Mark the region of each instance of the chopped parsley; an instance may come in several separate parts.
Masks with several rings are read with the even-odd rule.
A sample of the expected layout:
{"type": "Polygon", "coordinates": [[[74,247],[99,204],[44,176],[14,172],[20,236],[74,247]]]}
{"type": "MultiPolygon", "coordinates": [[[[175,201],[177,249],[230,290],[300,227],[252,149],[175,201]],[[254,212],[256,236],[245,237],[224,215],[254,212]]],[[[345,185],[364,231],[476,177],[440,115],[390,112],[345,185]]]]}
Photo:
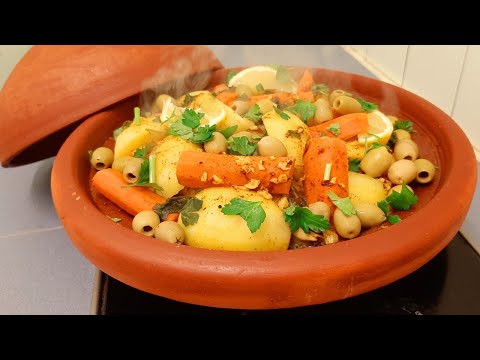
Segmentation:
{"type": "Polygon", "coordinates": [[[182,114],[182,118],[171,125],[169,131],[168,129],[168,134],[181,137],[182,139],[193,141],[191,142],[199,144],[210,141],[214,138],[213,134],[216,130],[216,125],[209,126],[209,125],[200,126],[200,120],[203,118],[204,114],[195,112],[193,109],[185,109],[184,113],[182,114]]]}
{"type": "Polygon", "coordinates": [[[327,126],[326,130],[331,132],[334,135],[338,137],[340,135],[340,131],[341,125],[338,123],[332,123],[328,128],[327,126]]]}
{"type": "Polygon", "coordinates": [[[261,119],[263,114],[262,114],[260,110],[260,106],[258,104],[254,104],[247,112],[244,116],[245,117],[253,121],[253,122],[257,122],[261,119]]]}
{"type": "Polygon", "coordinates": [[[395,224],[401,221],[401,218],[397,215],[391,215],[387,216],[387,221],[391,224],[395,224]]]}
{"type": "Polygon", "coordinates": [[[257,92],[262,93],[265,91],[265,90],[262,84],[260,83],[256,85],[256,88],[257,92]]]}
{"type": "Polygon", "coordinates": [[[240,198],[233,198],[230,203],[223,206],[221,212],[226,215],[239,215],[245,220],[250,231],[252,233],[256,232],[264,221],[266,217],[266,213],[261,205],[261,202],[256,202],[244,200],[240,198]]]}
{"type": "Polygon", "coordinates": [[[349,166],[349,171],[354,172],[360,172],[360,165],[361,161],[358,159],[351,159],[348,164],[349,166]]]}
{"type": "Polygon", "coordinates": [[[145,159],[142,163],[140,169],[138,178],[137,182],[128,185],[122,186],[123,188],[139,186],[144,187],[150,187],[161,192],[163,189],[155,183],[150,182],[150,163],[148,159],[145,159]]]}
{"type": "Polygon", "coordinates": [[[149,150],[149,147],[145,146],[139,148],[134,151],[133,157],[144,159],[147,157],[147,154],[149,150]]]}
{"type": "Polygon", "coordinates": [[[117,140],[118,136],[127,128],[131,125],[132,121],[128,120],[122,124],[122,126],[114,130],[113,133],[114,140],[117,140]]]}
{"type": "Polygon", "coordinates": [[[205,125],[197,128],[192,137],[190,140],[194,143],[201,144],[209,141],[213,139],[214,137],[213,132],[215,132],[217,127],[216,125],[208,126],[210,125],[205,125]]]}
{"type": "Polygon", "coordinates": [[[378,105],[373,103],[371,103],[360,98],[357,98],[357,101],[361,104],[362,108],[362,110],[366,112],[370,112],[375,110],[378,109],[378,105]]]}
{"type": "Polygon", "coordinates": [[[193,197],[188,199],[186,203],[180,212],[180,217],[181,215],[182,222],[185,226],[189,226],[194,224],[198,222],[199,216],[200,215],[196,212],[201,209],[203,205],[203,201],[195,197],[193,197]]]}
{"type": "Polygon", "coordinates": [[[328,192],[327,193],[328,197],[330,198],[335,206],[342,211],[344,215],[349,216],[355,215],[356,213],[350,198],[349,197],[345,198],[341,198],[336,194],[330,191],[328,192]]]}
{"type": "Polygon", "coordinates": [[[377,201],[377,206],[383,211],[386,216],[388,216],[389,211],[389,209],[390,211],[388,202],[385,199],[378,202],[377,201]]]}
{"type": "Polygon", "coordinates": [[[289,115],[284,112],[280,110],[275,106],[274,107],[275,112],[282,118],[282,119],[287,120],[290,118],[289,115]]]}
{"type": "Polygon", "coordinates": [[[402,188],[401,192],[393,191],[385,200],[396,210],[409,210],[411,206],[418,204],[418,198],[413,192],[409,190],[405,183],[402,183],[402,188]]]}
{"type": "Polygon", "coordinates": [[[311,230],[317,233],[322,232],[330,228],[330,224],[328,220],[321,215],[317,215],[312,213],[310,209],[300,206],[290,205],[284,212],[285,221],[289,223],[290,229],[293,234],[298,228],[302,228],[303,231],[308,234],[310,230],[311,230]]]}
{"type": "Polygon", "coordinates": [[[253,155],[257,148],[257,144],[250,142],[247,136],[238,136],[227,142],[228,144],[228,149],[230,154],[238,155],[242,155],[246,156],[253,155]]]}
{"type": "Polygon", "coordinates": [[[298,100],[293,107],[289,108],[289,110],[297,114],[301,119],[304,122],[314,117],[316,112],[317,108],[314,104],[309,101],[303,100],[298,100]]]}
{"type": "Polygon", "coordinates": [[[195,97],[189,94],[187,94],[184,99],[183,103],[184,107],[186,107],[192,103],[195,97]]]}
{"type": "Polygon", "coordinates": [[[187,109],[183,112],[182,119],[182,123],[186,126],[192,129],[193,129],[199,126],[200,124],[201,119],[203,118],[204,114],[199,112],[199,113],[195,112],[193,109],[187,109]]]}
{"type": "Polygon", "coordinates": [[[404,130],[410,133],[416,132],[413,129],[413,124],[411,121],[407,120],[398,120],[393,124],[394,130],[395,130],[399,129],[404,130]]]}
{"type": "Polygon", "coordinates": [[[234,134],[237,129],[238,129],[238,125],[234,125],[234,126],[229,127],[223,130],[219,131],[223,136],[227,139],[234,134]]]}

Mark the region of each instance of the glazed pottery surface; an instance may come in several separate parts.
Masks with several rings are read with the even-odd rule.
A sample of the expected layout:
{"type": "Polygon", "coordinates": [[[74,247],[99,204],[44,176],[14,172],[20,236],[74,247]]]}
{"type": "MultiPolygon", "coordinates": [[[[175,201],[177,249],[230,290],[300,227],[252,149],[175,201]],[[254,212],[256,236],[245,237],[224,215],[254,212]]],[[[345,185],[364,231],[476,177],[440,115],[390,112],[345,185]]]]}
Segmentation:
{"type": "MultiPolygon", "coordinates": [[[[315,82],[328,84],[331,89],[340,88],[351,92],[365,100],[375,102],[384,113],[411,120],[417,132],[416,137],[423,157],[430,159],[440,167],[436,181],[418,190],[419,203],[412,211],[406,212],[401,222],[390,227],[329,246],[274,252],[245,252],[210,250],[167,244],[134,232],[126,226],[112,222],[94,200],[90,187],[91,170],[87,155],[88,151],[103,144],[115,128],[131,116],[137,98],[132,98],[90,117],[75,130],[64,143],[55,161],[52,173],[52,193],[56,209],[72,241],[82,254],[105,273],[129,285],[144,291],[183,302],[216,307],[254,309],[286,308],[324,303],[357,295],[386,285],[416,270],[438,254],[452,239],[464,220],[472,199],[476,182],[476,162],[472,147],[463,132],[449,116],[427,101],[403,89],[370,78],[324,69],[314,69],[315,82]]],[[[229,69],[215,71],[210,81],[210,86],[223,82],[229,69]]]]}

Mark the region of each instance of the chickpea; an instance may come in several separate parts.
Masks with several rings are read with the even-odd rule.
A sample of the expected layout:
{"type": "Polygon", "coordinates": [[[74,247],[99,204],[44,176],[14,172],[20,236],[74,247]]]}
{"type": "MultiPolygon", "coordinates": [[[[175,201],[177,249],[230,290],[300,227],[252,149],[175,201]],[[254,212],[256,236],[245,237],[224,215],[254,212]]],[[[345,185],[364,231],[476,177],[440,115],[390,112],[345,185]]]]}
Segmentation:
{"type": "Polygon", "coordinates": [[[359,235],[361,230],[361,221],[357,215],[346,216],[341,210],[337,208],[333,214],[333,222],[336,230],[338,234],[342,237],[346,239],[351,239],[359,235]]]}
{"type": "Polygon", "coordinates": [[[124,167],[123,172],[123,176],[126,181],[130,183],[135,183],[138,179],[141,166],[142,162],[143,164],[144,159],[138,158],[133,158],[127,162],[124,167]]]}
{"type": "Polygon", "coordinates": [[[404,139],[411,139],[411,135],[408,131],[401,129],[395,129],[392,134],[396,140],[397,142],[404,139]]]}
{"type": "Polygon", "coordinates": [[[282,157],[287,156],[287,150],[284,144],[278,139],[272,136],[265,136],[258,142],[257,146],[258,152],[260,156],[269,156],[282,157]]]}
{"type": "Polygon", "coordinates": [[[253,134],[251,132],[247,131],[241,131],[239,132],[234,134],[230,136],[229,140],[233,140],[233,138],[237,137],[241,137],[246,136],[250,142],[253,142],[253,134]]]}
{"type": "Polygon", "coordinates": [[[329,98],[330,105],[334,106],[333,105],[333,104],[336,98],[340,96],[348,96],[348,93],[343,90],[338,89],[331,92],[329,98]]]}
{"type": "Polygon", "coordinates": [[[232,109],[238,114],[241,116],[248,112],[249,108],[248,102],[246,101],[239,100],[235,100],[232,105],[232,109]]]}
{"type": "Polygon", "coordinates": [[[134,218],[132,222],[132,228],[134,231],[144,235],[154,237],[155,228],[160,224],[160,219],[158,215],[154,211],[150,210],[146,210],[138,213],[134,218]]]}
{"type": "Polygon", "coordinates": [[[383,211],[377,206],[372,204],[366,203],[354,205],[357,215],[360,220],[362,227],[368,228],[379,225],[385,221],[386,217],[383,211]]]}
{"type": "Polygon", "coordinates": [[[270,111],[272,111],[275,105],[271,100],[267,99],[263,99],[257,102],[258,107],[259,105],[260,111],[263,115],[264,114],[270,111]]]}
{"type": "MultiPolygon", "coordinates": [[[[393,187],[389,190],[388,195],[389,197],[393,191],[400,193],[402,190],[402,185],[397,185],[393,187]]],[[[406,185],[407,188],[413,193],[414,193],[413,189],[408,185],[406,185]]]]}
{"type": "Polygon", "coordinates": [[[219,132],[213,132],[213,134],[214,138],[208,142],[204,143],[204,150],[208,153],[219,154],[227,151],[227,141],[223,134],[219,132]]]}
{"type": "Polygon", "coordinates": [[[364,157],[360,163],[360,168],[365,174],[375,178],[379,177],[383,174],[387,172],[392,163],[393,156],[390,153],[385,146],[383,146],[370,150],[364,157]]]}
{"type": "Polygon", "coordinates": [[[165,242],[173,244],[178,243],[182,244],[185,239],[185,232],[182,226],[176,222],[172,221],[163,221],[156,226],[154,230],[154,234],[155,238],[165,242]]]}
{"type": "Polygon", "coordinates": [[[134,159],[134,157],[130,156],[123,156],[115,159],[112,164],[112,169],[114,169],[123,173],[125,166],[130,160],[134,159]]]}
{"type": "Polygon", "coordinates": [[[99,147],[94,150],[91,155],[90,162],[93,167],[97,170],[101,170],[107,168],[111,166],[113,162],[114,155],[113,151],[109,148],[105,147],[99,147]]]}
{"type": "Polygon", "coordinates": [[[241,96],[245,94],[246,96],[250,97],[254,94],[253,93],[252,89],[248,86],[244,84],[240,84],[236,86],[235,91],[239,96],[241,96]]]}
{"type": "Polygon", "coordinates": [[[414,162],[410,160],[403,159],[397,161],[390,166],[388,170],[388,177],[390,181],[394,184],[398,185],[403,183],[408,184],[416,178],[417,174],[417,168],[414,163],[414,162]]]}
{"type": "Polygon", "coordinates": [[[429,160],[425,159],[418,159],[414,161],[417,171],[416,180],[418,183],[425,184],[431,182],[434,178],[436,171],[436,169],[434,165],[429,160]]]}
{"type": "Polygon", "coordinates": [[[315,114],[313,118],[308,120],[307,123],[308,126],[313,126],[318,125],[333,118],[333,113],[330,105],[328,101],[322,98],[321,98],[316,101],[315,100],[314,106],[315,104],[316,108],[315,114]]]}
{"type": "Polygon", "coordinates": [[[318,215],[322,215],[325,219],[329,220],[330,219],[331,211],[330,206],[325,203],[326,202],[321,201],[317,201],[317,202],[309,204],[308,208],[313,214],[318,215]]]}
{"type": "Polygon", "coordinates": [[[342,95],[337,97],[334,101],[332,105],[336,112],[337,112],[342,115],[344,115],[352,113],[358,113],[362,112],[362,107],[360,103],[355,99],[349,96],[342,95]]]}
{"type": "Polygon", "coordinates": [[[414,161],[419,157],[419,151],[418,146],[413,140],[409,139],[402,139],[395,144],[393,153],[396,160],[404,159],[414,161]]]}
{"type": "Polygon", "coordinates": [[[160,94],[156,99],[152,107],[152,113],[162,112],[166,104],[170,102],[174,105],[177,106],[177,101],[172,97],[166,94],[160,94]]]}

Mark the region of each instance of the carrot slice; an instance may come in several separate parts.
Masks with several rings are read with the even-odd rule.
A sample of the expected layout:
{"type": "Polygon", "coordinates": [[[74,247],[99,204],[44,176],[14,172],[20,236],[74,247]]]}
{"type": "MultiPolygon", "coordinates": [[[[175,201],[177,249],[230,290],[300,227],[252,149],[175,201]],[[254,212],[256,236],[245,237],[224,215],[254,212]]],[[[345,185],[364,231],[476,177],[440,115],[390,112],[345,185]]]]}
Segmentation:
{"type": "Polygon", "coordinates": [[[291,101],[292,99],[292,94],[290,93],[278,92],[276,93],[251,96],[249,102],[249,106],[252,106],[261,100],[265,99],[269,99],[273,101],[278,99],[277,105],[278,104],[285,103],[291,101]]]}
{"type": "Polygon", "coordinates": [[[238,94],[234,92],[227,91],[223,91],[225,92],[218,93],[216,97],[217,99],[221,101],[225,104],[228,105],[238,98],[238,94]]]}
{"type": "Polygon", "coordinates": [[[214,93],[218,94],[222,92],[227,91],[229,90],[228,86],[222,83],[215,86],[212,90],[212,92],[216,92],[214,93]]]}
{"type": "Polygon", "coordinates": [[[313,102],[315,101],[314,94],[310,91],[303,91],[298,93],[298,99],[313,102]]]}
{"type": "Polygon", "coordinates": [[[348,187],[348,161],[346,145],[344,141],[337,138],[325,137],[313,138],[311,139],[304,157],[304,187],[307,205],[319,201],[323,201],[329,205],[333,213],[335,207],[327,194],[330,191],[343,198],[349,196],[348,187]],[[327,180],[325,180],[325,171],[327,164],[331,164],[331,169],[327,180]]]}
{"type": "Polygon", "coordinates": [[[367,132],[369,127],[368,118],[367,113],[353,113],[338,117],[318,125],[309,128],[312,138],[324,136],[335,137],[342,140],[346,140],[350,139],[359,134],[367,132]],[[332,124],[339,124],[339,132],[338,136],[328,129],[332,124]]]}
{"type": "Polygon", "coordinates": [[[201,152],[185,151],[181,153],[180,158],[177,164],[177,178],[180,184],[190,188],[228,187],[233,186],[246,186],[248,189],[255,190],[267,189],[271,194],[288,194],[290,190],[294,169],[294,161],[285,157],[243,156],[216,154],[201,152]]]}
{"type": "Polygon", "coordinates": [[[308,69],[304,71],[304,72],[298,83],[298,92],[309,92],[314,84],[314,80],[312,75],[310,71],[308,69]]]}
{"type": "Polygon", "coordinates": [[[153,192],[149,188],[143,187],[122,187],[130,184],[124,180],[122,173],[113,169],[109,168],[98,171],[92,178],[92,186],[101,194],[130,214],[134,216],[144,210],[152,210],[153,205],[160,203],[164,203],[165,199],[153,192]]]}

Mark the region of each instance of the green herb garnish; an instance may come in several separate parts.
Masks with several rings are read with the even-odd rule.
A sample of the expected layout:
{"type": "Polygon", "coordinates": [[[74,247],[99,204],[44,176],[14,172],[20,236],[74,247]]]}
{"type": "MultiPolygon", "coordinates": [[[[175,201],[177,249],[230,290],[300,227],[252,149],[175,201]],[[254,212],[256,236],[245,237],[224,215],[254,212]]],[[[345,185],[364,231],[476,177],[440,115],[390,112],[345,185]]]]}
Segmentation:
{"type": "Polygon", "coordinates": [[[189,94],[187,94],[184,99],[183,103],[184,107],[186,107],[193,102],[193,101],[195,97],[189,94]]]}
{"type": "Polygon", "coordinates": [[[194,129],[200,125],[200,120],[203,118],[204,114],[202,113],[198,113],[192,109],[185,109],[182,116],[182,123],[186,126],[192,129],[194,129]]]}
{"type": "Polygon", "coordinates": [[[139,186],[146,187],[150,187],[161,192],[163,189],[155,183],[150,182],[150,167],[149,160],[147,159],[143,161],[141,165],[137,182],[121,187],[123,188],[139,186]]]}
{"type": "Polygon", "coordinates": [[[169,131],[168,129],[168,134],[180,137],[198,144],[202,143],[207,142],[213,139],[213,132],[216,131],[216,125],[208,126],[209,125],[200,126],[200,120],[203,118],[204,114],[195,112],[193,109],[186,109],[182,115],[182,118],[171,125],[169,131]]]}
{"type": "Polygon", "coordinates": [[[299,206],[291,205],[284,211],[284,215],[285,221],[289,223],[290,229],[293,234],[298,228],[302,228],[303,231],[308,234],[310,230],[311,230],[317,233],[322,232],[330,228],[330,222],[321,215],[317,215],[312,213],[309,209],[299,206]]]}
{"type": "Polygon", "coordinates": [[[258,93],[263,93],[265,90],[262,84],[260,83],[256,85],[256,89],[258,93]]]}
{"type": "Polygon", "coordinates": [[[395,224],[401,221],[401,218],[397,215],[391,215],[387,216],[387,221],[391,224],[395,224]]]}
{"type": "Polygon", "coordinates": [[[393,124],[394,130],[395,130],[399,129],[404,130],[410,133],[414,133],[415,132],[413,129],[413,124],[411,121],[407,120],[398,120],[393,124]]]}
{"type": "Polygon", "coordinates": [[[330,198],[336,207],[340,209],[343,213],[344,215],[349,216],[355,215],[356,213],[350,198],[349,197],[345,198],[342,198],[330,191],[331,192],[327,192],[328,197],[330,198]]]}
{"type": "Polygon", "coordinates": [[[196,212],[201,209],[203,205],[203,201],[195,197],[193,197],[188,199],[186,203],[180,212],[180,217],[181,215],[182,222],[185,226],[189,226],[194,224],[198,222],[199,216],[200,215],[196,212]]]}
{"type": "Polygon", "coordinates": [[[281,65],[274,65],[270,66],[277,70],[276,76],[276,80],[287,83],[288,82],[294,82],[294,81],[289,71],[285,66],[281,65]]]}
{"type": "Polygon", "coordinates": [[[361,104],[362,108],[362,110],[366,112],[370,112],[375,110],[378,109],[378,105],[373,103],[371,103],[360,98],[357,98],[357,101],[361,104]]]}
{"type": "Polygon", "coordinates": [[[282,118],[282,119],[287,120],[290,118],[289,115],[284,112],[280,110],[275,106],[274,107],[275,112],[282,118]]]}
{"type": "Polygon", "coordinates": [[[229,83],[232,78],[238,73],[231,71],[227,74],[225,81],[225,85],[229,86],[229,83]]]}
{"type": "Polygon", "coordinates": [[[205,125],[197,128],[192,137],[190,140],[194,143],[200,144],[203,143],[207,142],[213,139],[214,137],[213,132],[215,132],[217,128],[216,124],[211,126],[205,125]]]}
{"type": "Polygon", "coordinates": [[[141,125],[140,113],[140,109],[139,107],[135,107],[134,110],[134,121],[136,126],[141,125]]]}
{"type": "Polygon", "coordinates": [[[389,205],[387,201],[385,199],[378,202],[377,201],[377,206],[383,211],[386,216],[388,216],[389,209],[389,205]]]}
{"type": "Polygon", "coordinates": [[[314,104],[309,101],[303,100],[298,100],[293,107],[292,107],[288,109],[299,115],[303,122],[307,122],[307,121],[315,116],[315,111],[316,113],[317,108],[314,104]]]}
{"type": "Polygon", "coordinates": [[[176,212],[180,213],[183,208],[186,204],[190,198],[183,196],[174,196],[170,198],[163,204],[158,203],[153,206],[152,210],[159,215],[161,221],[165,221],[170,213],[176,212]]]}
{"type": "Polygon", "coordinates": [[[324,84],[316,84],[311,87],[311,91],[316,95],[322,94],[325,95],[329,95],[330,89],[328,85],[324,84]]]}
{"type": "Polygon", "coordinates": [[[299,139],[301,139],[301,135],[298,131],[294,130],[288,130],[286,134],[286,137],[293,137],[299,139]]]}
{"type": "Polygon", "coordinates": [[[354,172],[360,172],[360,165],[361,161],[358,159],[351,159],[348,164],[349,166],[349,171],[354,172]]]}
{"type": "Polygon", "coordinates": [[[257,144],[253,143],[249,141],[248,137],[244,136],[238,136],[233,138],[233,140],[228,141],[228,149],[230,154],[238,155],[242,155],[246,156],[253,155],[257,148],[257,144]]]}
{"type": "Polygon", "coordinates": [[[264,221],[267,215],[261,205],[261,202],[256,202],[244,200],[240,198],[233,198],[230,203],[225,205],[221,210],[223,214],[228,215],[239,215],[245,220],[250,231],[252,233],[256,232],[264,221]]]}
{"type": "Polygon", "coordinates": [[[385,200],[396,210],[409,210],[411,206],[418,204],[418,198],[413,192],[409,190],[405,183],[402,183],[402,188],[401,192],[393,191],[385,200]]]}
{"type": "Polygon", "coordinates": [[[332,123],[328,128],[327,126],[326,130],[331,132],[334,135],[338,137],[340,134],[341,128],[340,130],[341,126],[339,123],[332,123]]]}
{"type": "Polygon", "coordinates": [[[245,117],[255,122],[257,122],[261,119],[263,114],[262,114],[260,110],[260,106],[258,104],[254,104],[247,112],[244,116],[245,117]]]}
{"type": "Polygon", "coordinates": [[[144,159],[146,158],[148,151],[149,150],[147,146],[142,146],[144,147],[139,148],[134,151],[133,157],[144,159]]]}
{"type": "Polygon", "coordinates": [[[234,134],[237,129],[238,129],[238,125],[234,125],[234,126],[229,127],[223,130],[218,131],[227,139],[234,134]]]}

